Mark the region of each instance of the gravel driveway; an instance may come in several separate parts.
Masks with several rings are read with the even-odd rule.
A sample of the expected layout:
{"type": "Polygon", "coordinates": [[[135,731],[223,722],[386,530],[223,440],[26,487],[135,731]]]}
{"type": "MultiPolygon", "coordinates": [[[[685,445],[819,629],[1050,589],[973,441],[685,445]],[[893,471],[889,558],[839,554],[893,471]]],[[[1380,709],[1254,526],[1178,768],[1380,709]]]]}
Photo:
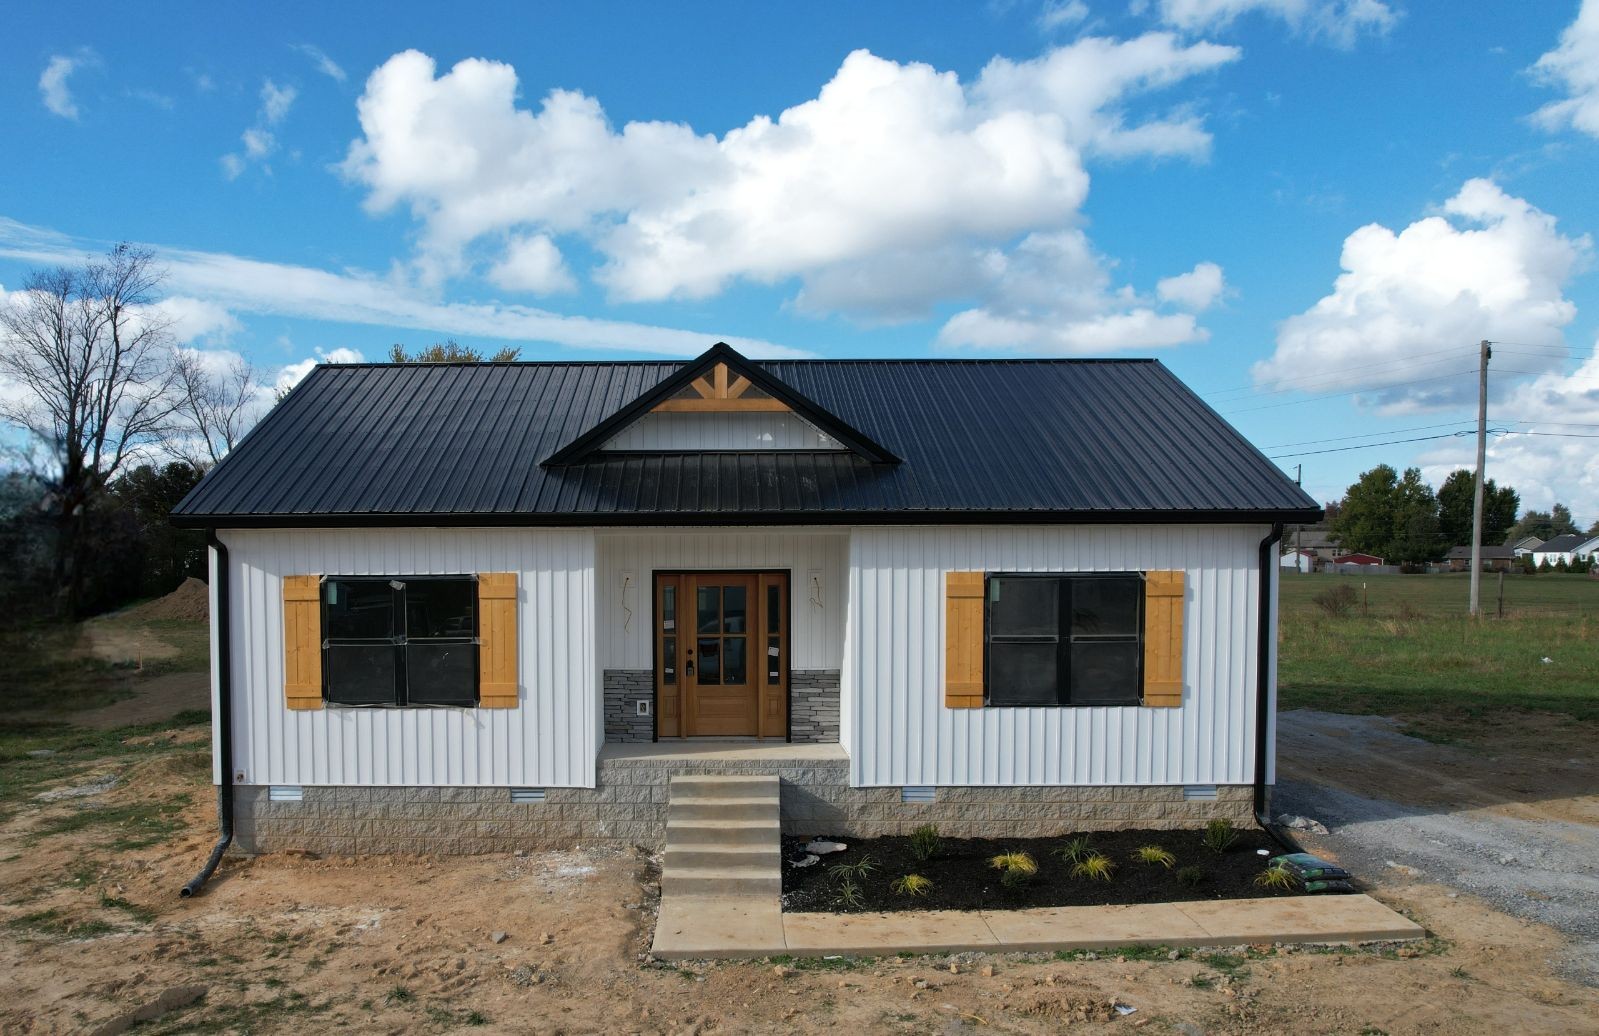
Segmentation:
{"type": "Polygon", "coordinates": [[[1307,848],[1325,850],[1372,883],[1390,885],[1413,879],[1441,884],[1478,897],[1508,914],[1550,925],[1573,940],[1557,966],[1565,975],[1589,985],[1599,985],[1599,778],[1592,749],[1549,743],[1551,751],[1535,754],[1438,745],[1402,734],[1393,719],[1295,710],[1279,718],[1279,781],[1273,798],[1273,813],[1305,815],[1326,825],[1329,835],[1302,837],[1307,848]]]}

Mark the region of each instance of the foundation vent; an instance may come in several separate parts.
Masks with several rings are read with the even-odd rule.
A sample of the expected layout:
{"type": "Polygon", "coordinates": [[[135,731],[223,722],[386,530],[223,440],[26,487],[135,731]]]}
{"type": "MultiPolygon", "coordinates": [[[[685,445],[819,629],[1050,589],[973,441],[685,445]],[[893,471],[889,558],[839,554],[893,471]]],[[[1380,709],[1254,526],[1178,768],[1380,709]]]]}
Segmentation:
{"type": "Polygon", "coordinates": [[[298,802],[303,801],[303,787],[296,785],[275,785],[269,787],[269,801],[276,802],[298,802]]]}
{"type": "Polygon", "coordinates": [[[920,804],[933,803],[936,799],[936,789],[932,786],[904,786],[902,790],[902,803],[911,804],[920,804]]]}
{"type": "Polygon", "coordinates": [[[1193,785],[1184,787],[1183,793],[1184,801],[1216,801],[1218,797],[1218,790],[1216,785],[1193,785]]]}
{"type": "Polygon", "coordinates": [[[542,788],[512,788],[509,793],[513,804],[534,804],[546,802],[546,790],[542,788]]]}

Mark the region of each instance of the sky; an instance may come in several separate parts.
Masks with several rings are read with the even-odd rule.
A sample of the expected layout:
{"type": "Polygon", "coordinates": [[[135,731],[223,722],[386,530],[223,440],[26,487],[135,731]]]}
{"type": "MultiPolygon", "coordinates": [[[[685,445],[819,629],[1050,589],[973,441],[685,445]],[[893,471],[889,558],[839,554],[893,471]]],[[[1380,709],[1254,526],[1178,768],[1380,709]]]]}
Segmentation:
{"type": "Polygon", "coordinates": [[[1157,357],[1319,499],[1332,500],[1371,465],[1418,466],[1433,484],[1474,459],[1478,341],[1491,339],[1488,474],[1535,508],[1566,501],[1583,527],[1599,519],[1599,191],[1599,0],[994,0],[988,4],[390,4],[380,20],[354,5],[8,4],[0,55],[0,305],[37,267],[76,262],[124,240],[153,249],[166,273],[163,309],[180,344],[218,365],[242,355],[275,384],[289,385],[315,363],[384,359],[393,342],[418,347],[449,337],[489,351],[513,344],[525,360],[691,357],[721,339],[756,357],[1157,357]]]}

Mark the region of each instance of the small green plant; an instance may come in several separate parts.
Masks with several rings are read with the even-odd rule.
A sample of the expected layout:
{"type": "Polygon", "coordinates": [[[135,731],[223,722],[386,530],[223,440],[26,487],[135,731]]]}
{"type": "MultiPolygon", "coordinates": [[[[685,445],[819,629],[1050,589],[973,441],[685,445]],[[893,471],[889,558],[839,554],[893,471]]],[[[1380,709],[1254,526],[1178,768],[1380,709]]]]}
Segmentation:
{"type": "Polygon", "coordinates": [[[1025,882],[1037,873],[1037,863],[1030,854],[1020,851],[1011,851],[991,857],[989,861],[990,867],[1001,872],[1001,883],[1007,886],[1016,886],[1025,882]]]}
{"type": "Polygon", "coordinates": [[[858,885],[849,876],[843,876],[838,883],[837,895],[839,903],[857,909],[863,905],[864,897],[858,885]]]}
{"type": "Polygon", "coordinates": [[[1219,854],[1226,852],[1238,838],[1239,834],[1234,828],[1230,819],[1218,818],[1210,821],[1207,825],[1202,839],[1205,846],[1212,851],[1219,854]]]}
{"type": "Polygon", "coordinates": [[[1451,976],[1458,979],[1468,979],[1471,977],[1463,966],[1457,966],[1450,971],[1451,976]]]}
{"type": "Polygon", "coordinates": [[[1089,853],[1071,867],[1071,877],[1108,882],[1112,880],[1116,865],[1110,858],[1102,853],[1095,851],[1089,853]]]}
{"type": "Polygon", "coordinates": [[[1091,851],[1089,835],[1083,834],[1071,838],[1055,850],[1055,854],[1069,864],[1075,864],[1081,861],[1091,851]]]}
{"type": "Polygon", "coordinates": [[[916,874],[908,874],[894,880],[891,887],[896,894],[918,897],[926,896],[931,890],[934,884],[932,880],[924,876],[916,874]]]}
{"type": "Polygon", "coordinates": [[[864,880],[878,869],[870,854],[866,854],[854,862],[836,864],[830,867],[830,873],[837,879],[841,881],[850,880],[864,880]]]}
{"type": "Polygon", "coordinates": [[[1189,888],[1195,888],[1205,880],[1205,874],[1203,869],[1197,866],[1186,866],[1177,871],[1175,876],[1180,885],[1189,888]]]}
{"type": "Polygon", "coordinates": [[[392,1003],[405,1003],[410,1002],[413,998],[412,992],[406,987],[402,985],[396,985],[391,988],[386,997],[387,1002],[392,1003]]]}
{"type": "Polygon", "coordinates": [[[1296,887],[1298,880],[1288,869],[1280,866],[1269,866],[1254,877],[1254,884],[1259,887],[1277,890],[1287,890],[1296,887]]]}
{"type": "Polygon", "coordinates": [[[910,836],[910,847],[913,854],[919,862],[926,862],[939,852],[941,841],[938,827],[934,824],[928,824],[917,827],[910,836]]]}
{"type": "Polygon", "coordinates": [[[1174,854],[1157,844],[1150,844],[1137,847],[1132,854],[1132,858],[1139,862],[1152,865],[1158,865],[1168,869],[1174,868],[1177,859],[1174,854]]]}

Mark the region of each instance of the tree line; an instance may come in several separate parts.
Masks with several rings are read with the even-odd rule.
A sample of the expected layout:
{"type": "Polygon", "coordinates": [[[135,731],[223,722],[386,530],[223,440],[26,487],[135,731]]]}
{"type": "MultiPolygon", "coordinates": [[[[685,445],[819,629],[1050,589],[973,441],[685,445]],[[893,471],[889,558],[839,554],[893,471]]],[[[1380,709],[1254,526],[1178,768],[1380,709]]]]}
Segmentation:
{"type": "MultiPolygon", "coordinates": [[[[1408,468],[1402,473],[1384,463],[1363,473],[1340,500],[1327,506],[1330,529],[1344,550],[1374,555],[1394,563],[1417,564],[1440,559],[1450,548],[1472,543],[1475,480],[1472,471],[1461,469],[1452,472],[1436,491],[1422,478],[1419,468],[1408,468]]],[[[1485,479],[1482,542],[1486,545],[1510,545],[1530,535],[1544,540],[1581,531],[1567,506],[1558,502],[1548,511],[1529,510],[1521,514],[1518,491],[1485,479]]],[[[1586,532],[1599,536],[1599,520],[1586,532]]]]}

